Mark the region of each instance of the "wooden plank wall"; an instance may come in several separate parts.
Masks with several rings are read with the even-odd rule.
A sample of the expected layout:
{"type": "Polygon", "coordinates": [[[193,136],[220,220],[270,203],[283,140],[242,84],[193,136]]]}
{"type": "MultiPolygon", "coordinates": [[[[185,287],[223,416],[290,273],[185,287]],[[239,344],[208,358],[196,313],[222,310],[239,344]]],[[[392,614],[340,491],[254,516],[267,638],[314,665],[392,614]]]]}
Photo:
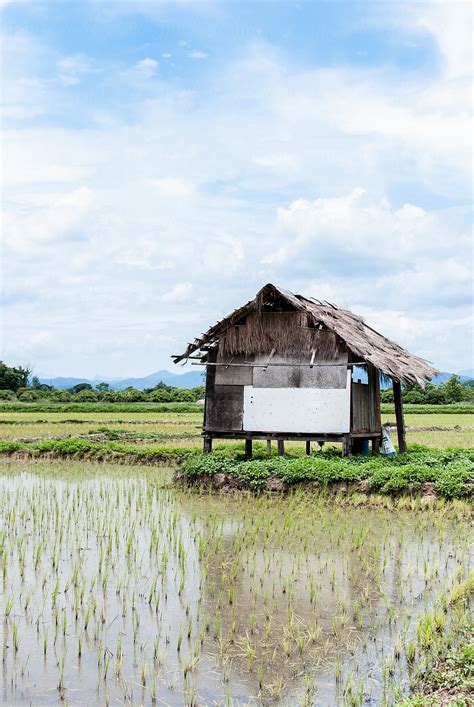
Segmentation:
{"type": "Polygon", "coordinates": [[[351,432],[357,433],[366,432],[377,432],[381,431],[380,416],[380,398],[379,373],[375,367],[368,365],[368,384],[352,382],[352,419],[351,432]]]}
{"type": "MultiPolygon", "coordinates": [[[[251,356],[223,355],[217,351],[208,352],[209,363],[233,363],[229,366],[211,366],[207,367],[206,386],[206,397],[204,430],[213,431],[243,431],[244,387],[249,386],[256,388],[302,388],[345,389],[347,384],[347,371],[348,353],[342,350],[335,360],[324,361],[315,356],[315,364],[323,362],[330,365],[309,367],[310,359],[307,355],[294,357],[272,356],[271,363],[289,365],[249,366],[238,366],[234,364],[252,362],[263,364],[269,362],[270,351],[267,355],[251,356]]],[[[328,332],[321,331],[321,338],[328,332]]]]}

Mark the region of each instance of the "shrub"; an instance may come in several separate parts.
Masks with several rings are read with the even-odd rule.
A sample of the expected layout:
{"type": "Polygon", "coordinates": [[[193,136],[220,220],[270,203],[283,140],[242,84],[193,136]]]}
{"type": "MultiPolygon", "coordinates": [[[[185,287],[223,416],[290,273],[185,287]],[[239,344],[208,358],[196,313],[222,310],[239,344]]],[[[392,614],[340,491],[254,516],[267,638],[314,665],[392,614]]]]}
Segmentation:
{"type": "Polygon", "coordinates": [[[17,396],[18,400],[25,402],[31,402],[40,400],[45,398],[44,392],[36,389],[20,388],[17,392],[17,396]]]}
{"type": "Polygon", "coordinates": [[[72,399],[70,393],[64,390],[55,389],[48,393],[48,399],[52,401],[59,402],[68,402],[72,399]]]}
{"type": "Polygon", "coordinates": [[[120,396],[120,400],[131,402],[141,402],[147,399],[145,394],[140,390],[133,388],[128,388],[121,392],[120,396]]]}
{"type": "Polygon", "coordinates": [[[78,402],[94,402],[98,401],[99,397],[97,392],[91,389],[86,389],[84,388],[74,395],[74,400],[78,402]]]}
{"type": "Polygon", "coordinates": [[[7,389],[0,389],[0,400],[11,400],[15,399],[15,395],[14,391],[7,389]]]}

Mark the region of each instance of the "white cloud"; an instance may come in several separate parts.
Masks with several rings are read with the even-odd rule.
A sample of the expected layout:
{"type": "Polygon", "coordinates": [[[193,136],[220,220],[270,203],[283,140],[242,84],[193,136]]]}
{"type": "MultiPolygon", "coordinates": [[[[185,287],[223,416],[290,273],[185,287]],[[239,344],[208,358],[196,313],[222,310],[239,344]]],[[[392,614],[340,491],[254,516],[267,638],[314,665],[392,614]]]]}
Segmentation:
{"type": "Polygon", "coordinates": [[[154,59],[149,57],[141,60],[136,63],[136,69],[145,76],[152,77],[155,75],[159,67],[159,63],[154,59]]]}
{"type": "MultiPolygon", "coordinates": [[[[443,367],[470,367],[465,348],[469,315],[469,234],[465,207],[437,208],[407,198],[405,205],[387,197],[393,184],[414,183],[433,195],[461,205],[470,197],[470,99],[462,69],[447,69],[437,76],[401,78],[389,71],[352,68],[297,70],[268,46],[251,47],[245,58],[214,70],[205,92],[185,92],[169,83],[148,80],[158,71],[158,62],[148,56],[131,67],[107,67],[107,87],[112,92],[121,90],[127,118],[102,104],[95,108],[96,122],[69,128],[44,120],[42,126],[6,131],[4,186],[6,278],[4,291],[10,302],[4,320],[9,357],[20,362],[23,355],[53,373],[105,374],[101,361],[110,361],[110,376],[129,373],[134,361],[140,361],[140,373],[168,364],[168,355],[182,349],[184,342],[252,296],[263,283],[274,280],[291,288],[351,307],[389,335],[443,367]],[[44,330],[53,337],[48,341],[37,337],[44,330]]],[[[49,56],[54,82],[31,70],[44,59],[39,46],[27,41],[19,52],[8,96],[10,116],[46,115],[56,101],[57,71],[71,77],[106,71],[97,59],[81,58],[49,56]]],[[[453,56],[453,42],[442,53],[453,56]]],[[[454,58],[445,63],[454,68],[460,60],[454,58]]]]}
{"type": "Polygon", "coordinates": [[[87,56],[83,54],[75,54],[75,55],[64,57],[58,61],[59,75],[59,82],[64,86],[72,86],[80,83],[83,75],[88,73],[92,70],[93,64],[92,60],[87,56]]]}
{"type": "Polygon", "coordinates": [[[204,59],[208,57],[208,53],[200,50],[194,50],[188,53],[188,57],[194,59],[204,59]]]}
{"type": "Polygon", "coordinates": [[[163,178],[152,180],[151,183],[158,193],[162,196],[172,198],[182,198],[192,195],[195,190],[194,185],[188,181],[183,179],[170,177],[163,177],[163,178]]]}
{"type": "Polygon", "coordinates": [[[168,291],[161,296],[161,301],[167,303],[172,303],[189,302],[189,299],[193,291],[193,287],[191,283],[187,282],[176,284],[173,288],[168,291]]]}

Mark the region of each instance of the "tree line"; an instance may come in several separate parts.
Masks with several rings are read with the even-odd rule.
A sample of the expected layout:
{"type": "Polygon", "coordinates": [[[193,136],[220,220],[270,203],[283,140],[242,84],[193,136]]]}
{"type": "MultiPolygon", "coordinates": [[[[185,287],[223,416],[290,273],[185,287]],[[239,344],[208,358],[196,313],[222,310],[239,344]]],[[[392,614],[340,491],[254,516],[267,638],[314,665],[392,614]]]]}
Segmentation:
{"type": "Polygon", "coordinates": [[[204,386],[198,386],[194,388],[178,388],[167,385],[162,381],[152,388],[141,390],[131,387],[121,390],[111,390],[109,384],[105,382],[100,382],[94,387],[88,383],[80,383],[66,390],[56,388],[41,382],[37,376],[32,376],[30,368],[10,367],[0,361],[0,400],[18,400],[24,402],[33,402],[41,400],[56,402],[181,402],[195,402],[204,398],[205,390],[204,386]]]}
{"type": "MultiPolygon", "coordinates": [[[[162,381],[153,387],[142,390],[131,387],[121,390],[111,390],[108,382],[100,382],[94,387],[88,383],[80,383],[66,390],[58,389],[41,382],[28,367],[10,367],[0,361],[0,400],[19,400],[25,402],[44,400],[63,402],[160,402],[166,403],[177,402],[196,402],[205,396],[205,386],[200,386],[189,389],[169,386],[162,381]]],[[[462,384],[458,376],[453,375],[438,387],[429,382],[424,388],[416,384],[403,386],[403,398],[406,403],[423,404],[450,404],[465,401],[474,402],[474,379],[462,384]]],[[[393,389],[389,388],[381,392],[381,401],[388,403],[393,402],[393,389]]]]}

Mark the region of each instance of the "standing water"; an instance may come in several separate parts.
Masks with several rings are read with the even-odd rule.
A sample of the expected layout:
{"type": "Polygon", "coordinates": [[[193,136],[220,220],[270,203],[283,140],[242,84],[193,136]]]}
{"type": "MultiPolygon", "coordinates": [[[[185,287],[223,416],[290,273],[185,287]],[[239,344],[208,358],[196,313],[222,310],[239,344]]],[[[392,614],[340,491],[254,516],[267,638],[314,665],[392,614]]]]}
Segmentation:
{"type": "Polygon", "coordinates": [[[444,513],[344,505],[323,496],[297,494],[288,497],[214,496],[171,488],[169,470],[69,463],[5,464],[0,480],[0,531],[2,698],[5,703],[132,704],[263,704],[271,702],[291,705],[392,704],[408,692],[412,670],[422,667],[436,647],[436,634],[451,630],[460,615],[449,602],[453,586],[459,586],[469,572],[469,520],[444,513]],[[432,645],[420,630],[434,624],[432,645]]]}

